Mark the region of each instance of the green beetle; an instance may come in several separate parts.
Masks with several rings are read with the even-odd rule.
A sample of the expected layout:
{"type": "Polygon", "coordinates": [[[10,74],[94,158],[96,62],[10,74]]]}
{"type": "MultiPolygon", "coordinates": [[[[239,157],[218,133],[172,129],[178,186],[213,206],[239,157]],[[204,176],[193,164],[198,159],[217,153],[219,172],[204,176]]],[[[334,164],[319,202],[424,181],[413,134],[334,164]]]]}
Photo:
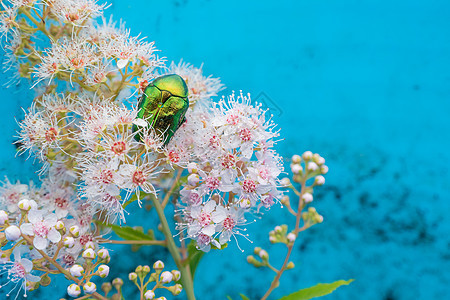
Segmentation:
{"type": "MultiPolygon", "coordinates": [[[[145,88],[144,93],[139,100],[138,109],[139,109],[137,117],[146,120],[156,131],[156,133],[162,136],[164,141],[164,145],[167,145],[176,131],[185,121],[185,114],[189,106],[188,93],[188,88],[183,78],[175,74],[161,76],[157,78],[145,88]]],[[[140,126],[134,125],[133,130],[134,132],[138,130],[140,126]]],[[[140,140],[140,134],[138,133],[135,138],[140,140]]]]}

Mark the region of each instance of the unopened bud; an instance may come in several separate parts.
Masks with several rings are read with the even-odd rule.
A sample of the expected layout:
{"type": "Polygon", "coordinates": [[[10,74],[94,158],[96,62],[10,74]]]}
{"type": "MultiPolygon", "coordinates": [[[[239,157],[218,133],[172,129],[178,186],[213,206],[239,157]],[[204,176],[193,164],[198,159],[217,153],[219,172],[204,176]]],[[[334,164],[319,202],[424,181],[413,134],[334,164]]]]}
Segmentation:
{"type": "Polygon", "coordinates": [[[197,163],[191,162],[193,163],[189,163],[187,166],[188,171],[190,174],[195,173],[199,172],[198,171],[198,167],[197,163]]]}
{"type": "Polygon", "coordinates": [[[30,210],[31,209],[31,205],[30,200],[26,199],[22,199],[24,200],[19,201],[18,206],[21,210],[26,211],[30,210]]]}
{"type": "Polygon", "coordinates": [[[75,225],[73,227],[72,225],[69,229],[70,234],[74,237],[76,238],[79,237],[80,233],[79,231],[79,227],[75,225]]]}
{"type": "Polygon", "coordinates": [[[65,225],[63,221],[57,221],[56,225],[55,223],[55,228],[58,230],[63,230],[65,229],[65,225]]]}
{"type": "Polygon", "coordinates": [[[66,236],[63,240],[63,242],[64,246],[68,248],[72,248],[73,247],[75,243],[75,239],[74,238],[70,236],[66,236]]]}
{"type": "Polygon", "coordinates": [[[313,201],[313,197],[312,194],[308,193],[304,193],[302,196],[302,200],[306,203],[311,203],[313,201]]]}
{"type": "Polygon", "coordinates": [[[173,277],[173,281],[175,281],[175,282],[180,280],[181,276],[181,272],[177,270],[172,270],[173,277]]]}
{"type": "Polygon", "coordinates": [[[182,288],[181,284],[177,284],[173,286],[168,288],[170,292],[172,292],[173,295],[179,295],[181,293],[182,289],[182,288]]]}
{"type": "Polygon", "coordinates": [[[263,260],[267,260],[269,258],[269,254],[264,250],[261,250],[259,253],[259,257],[263,260]]]}
{"type": "Polygon", "coordinates": [[[106,294],[107,294],[112,290],[112,286],[110,282],[106,282],[102,284],[101,287],[102,291],[106,294]]]}
{"type": "Polygon", "coordinates": [[[261,247],[255,247],[254,250],[254,254],[259,255],[259,254],[262,249],[261,247]]]}
{"type": "Polygon", "coordinates": [[[192,186],[196,186],[200,180],[200,179],[199,175],[195,174],[191,174],[190,176],[189,174],[187,181],[188,179],[188,184],[192,186]]]}
{"type": "Polygon", "coordinates": [[[75,264],[69,270],[70,274],[75,277],[79,277],[83,275],[84,271],[84,269],[81,265],[75,264]]]}
{"type": "Polygon", "coordinates": [[[149,300],[154,299],[155,295],[153,291],[152,290],[148,290],[144,295],[144,299],[147,300],[149,300]]]}
{"type": "Polygon", "coordinates": [[[321,168],[321,173],[323,174],[327,174],[329,169],[328,166],[324,165],[322,165],[321,168]]]}
{"type": "Polygon", "coordinates": [[[148,265],[144,265],[142,268],[142,272],[145,277],[150,271],[151,270],[149,266],[148,265]]]}
{"type": "Polygon", "coordinates": [[[295,265],[293,262],[289,262],[286,267],[288,270],[291,269],[292,269],[296,266],[295,265]]]}
{"type": "Polygon", "coordinates": [[[291,243],[292,243],[296,240],[296,236],[295,234],[291,232],[291,234],[290,232],[287,236],[287,240],[291,243]]]}
{"type": "Polygon", "coordinates": [[[20,238],[21,234],[20,228],[14,225],[10,225],[12,226],[7,227],[4,232],[5,234],[6,239],[10,241],[14,241],[20,238]]]}
{"type": "Polygon", "coordinates": [[[156,261],[153,265],[153,269],[155,269],[157,271],[162,271],[160,270],[164,269],[164,263],[160,260],[156,261]]]}
{"type": "Polygon", "coordinates": [[[290,179],[286,177],[284,178],[282,178],[280,182],[282,186],[290,186],[291,184],[290,179]]]}
{"type": "Polygon", "coordinates": [[[289,205],[290,203],[290,199],[288,195],[285,195],[281,198],[280,202],[284,205],[289,205]]]}
{"type": "Polygon", "coordinates": [[[72,284],[67,287],[67,292],[69,296],[74,297],[78,297],[80,295],[81,291],[81,290],[79,286],[75,284],[72,284]]]}
{"type": "Polygon", "coordinates": [[[42,276],[39,282],[40,285],[43,286],[47,286],[51,284],[51,278],[47,275],[49,274],[46,274],[42,276]]]}
{"type": "Polygon", "coordinates": [[[162,271],[160,278],[161,278],[161,282],[166,283],[167,283],[171,282],[173,278],[173,274],[172,273],[168,271],[164,271],[163,273],[162,271]]]}
{"type": "Polygon", "coordinates": [[[291,170],[293,174],[299,174],[303,172],[303,169],[301,165],[299,164],[294,164],[292,165],[291,166],[291,170]]]}
{"type": "Polygon", "coordinates": [[[325,183],[325,179],[324,176],[320,175],[318,176],[316,176],[315,179],[315,184],[320,186],[324,184],[325,183]]]}
{"type": "Polygon", "coordinates": [[[310,160],[312,158],[313,154],[311,151],[305,151],[302,155],[303,159],[306,160],[310,160]]]}
{"type": "Polygon", "coordinates": [[[84,248],[87,249],[91,249],[95,250],[95,246],[96,247],[94,242],[90,241],[89,241],[85,244],[84,248]]]}
{"type": "Polygon", "coordinates": [[[314,154],[313,158],[314,162],[315,162],[319,165],[323,165],[325,163],[325,159],[318,154],[314,154]]]}
{"type": "Polygon", "coordinates": [[[108,266],[104,264],[103,264],[98,267],[98,272],[100,277],[103,278],[107,277],[109,274],[110,269],[109,266],[108,266]]]}
{"type": "Polygon", "coordinates": [[[98,257],[102,259],[103,260],[109,260],[110,258],[109,252],[108,250],[103,248],[104,249],[100,249],[97,253],[98,257]]]}
{"type": "Polygon", "coordinates": [[[134,272],[130,272],[132,273],[129,273],[128,277],[130,281],[135,281],[137,278],[137,274],[134,272]]]}
{"type": "Polygon", "coordinates": [[[318,169],[318,165],[314,162],[309,162],[307,165],[308,172],[309,171],[313,172],[316,171],[318,169]]]}
{"type": "Polygon", "coordinates": [[[123,280],[120,278],[115,278],[112,282],[113,286],[118,290],[122,287],[123,283],[123,280]]]}
{"type": "Polygon", "coordinates": [[[92,293],[96,292],[96,285],[92,282],[86,282],[88,283],[84,284],[83,288],[84,292],[88,294],[92,294],[92,293]]]}
{"type": "Polygon", "coordinates": [[[86,259],[94,259],[96,258],[96,254],[94,250],[91,248],[86,249],[82,254],[82,257],[86,259]]]}
{"type": "Polygon", "coordinates": [[[0,225],[4,225],[8,219],[8,215],[4,210],[0,210],[0,225]]]}
{"type": "Polygon", "coordinates": [[[293,155],[291,159],[292,161],[292,163],[297,164],[299,164],[301,161],[301,156],[299,155],[293,155]]]}
{"type": "Polygon", "coordinates": [[[280,226],[276,226],[274,230],[275,230],[276,233],[281,233],[282,231],[282,227],[280,226]]]}

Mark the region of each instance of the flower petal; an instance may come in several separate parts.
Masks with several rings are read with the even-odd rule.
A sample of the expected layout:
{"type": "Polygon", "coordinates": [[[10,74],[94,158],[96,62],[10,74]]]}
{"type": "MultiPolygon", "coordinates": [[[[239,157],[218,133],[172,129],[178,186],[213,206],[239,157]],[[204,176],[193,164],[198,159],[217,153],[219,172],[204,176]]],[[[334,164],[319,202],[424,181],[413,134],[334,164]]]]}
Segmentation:
{"type": "Polygon", "coordinates": [[[37,236],[34,238],[33,245],[34,245],[36,249],[40,250],[44,250],[48,245],[48,240],[46,238],[42,238],[42,237],[37,236]]]}
{"type": "Polygon", "coordinates": [[[24,268],[27,273],[31,272],[32,268],[33,268],[33,264],[30,260],[26,259],[21,259],[19,262],[24,268]]]}
{"type": "Polygon", "coordinates": [[[47,237],[51,242],[56,243],[60,241],[61,240],[61,236],[59,232],[54,228],[51,228],[47,236],[47,237]]]}
{"type": "Polygon", "coordinates": [[[22,232],[24,234],[32,236],[34,235],[33,229],[33,225],[30,223],[25,223],[20,226],[21,233],[22,232]]]}

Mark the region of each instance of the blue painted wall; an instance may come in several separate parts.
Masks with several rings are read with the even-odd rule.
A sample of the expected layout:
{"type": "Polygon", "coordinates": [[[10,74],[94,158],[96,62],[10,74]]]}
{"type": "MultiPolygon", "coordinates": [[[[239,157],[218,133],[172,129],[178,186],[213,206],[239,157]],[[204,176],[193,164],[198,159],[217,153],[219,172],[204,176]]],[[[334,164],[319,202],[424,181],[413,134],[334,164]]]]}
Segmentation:
{"type": "MultiPolygon", "coordinates": [[[[446,299],[450,294],[450,224],[448,220],[450,188],[450,165],[450,2],[441,0],[355,1],[348,0],[254,1],[191,1],[115,0],[109,10],[115,17],[124,19],[134,34],[140,33],[155,41],[164,56],[176,61],[182,58],[198,66],[203,62],[205,73],[221,77],[229,91],[243,89],[272,109],[286,140],[279,143],[279,151],[286,156],[309,150],[323,154],[330,168],[326,185],[318,192],[316,207],[325,218],[324,222],[303,234],[293,256],[297,269],[286,273],[273,298],[319,282],[329,282],[339,279],[355,278],[356,282],[332,295],[327,299],[409,299],[446,299]]],[[[273,275],[246,265],[245,258],[255,246],[242,240],[239,245],[246,250],[243,255],[234,245],[221,252],[211,252],[201,263],[195,280],[199,299],[224,299],[225,295],[235,296],[242,291],[253,299],[261,297],[273,275]]],[[[20,159],[12,160],[14,149],[10,144],[16,126],[12,116],[20,116],[19,105],[28,106],[31,93],[24,87],[18,91],[1,89],[4,118],[0,119],[3,136],[0,140],[0,172],[14,178],[31,179],[31,164],[20,159]]],[[[274,261],[281,262],[285,251],[281,246],[270,246],[267,233],[283,215],[281,209],[273,209],[266,217],[250,226],[253,241],[269,250],[274,261]]],[[[119,249],[115,253],[116,259],[147,263],[164,256],[163,252],[142,251],[125,258],[119,249]]],[[[118,266],[118,271],[131,272],[118,266]]]]}

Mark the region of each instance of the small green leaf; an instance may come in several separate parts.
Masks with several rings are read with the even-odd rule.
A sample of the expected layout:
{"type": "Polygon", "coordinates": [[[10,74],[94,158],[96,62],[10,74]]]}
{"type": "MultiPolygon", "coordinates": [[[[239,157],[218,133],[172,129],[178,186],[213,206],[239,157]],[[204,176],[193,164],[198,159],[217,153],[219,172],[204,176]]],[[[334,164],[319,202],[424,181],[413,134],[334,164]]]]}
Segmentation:
{"type": "Polygon", "coordinates": [[[194,278],[195,271],[201,259],[205,253],[202,251],[197,249],[195,241],[191,240],[187,248],[188,252],[188,259],[190,267],[192,278],[194,278]]]}
{"type": "Polygon", "coordinates": [[[228,300],[232,300],[232,298],[228,295],[226,296],[228,300]]]}
{"type": "Polygon", "coordinates": [[[242,300],[250,300],[248,297],[242,294],[238,294],[241,296],[242,300]]]}
{"type": "Polygon", "coordinates": [[[320,283],[312,287],[300,290],[289,295],[283,297],[278,300],[306,300],[327,295],[333,292],[334,290],[343,285],[347,285],[351,283],[353,279],[347,280],[349,281],[341,280],[331,283],[320,283]]]}
{"type": "Polygon", "coordinates": [[[154,240],[154,236],[152,236],[143,232],[128,226],[121,226],[110,224],[112,225],[107,225],[121,238],[127,240],[154,240]]]}

